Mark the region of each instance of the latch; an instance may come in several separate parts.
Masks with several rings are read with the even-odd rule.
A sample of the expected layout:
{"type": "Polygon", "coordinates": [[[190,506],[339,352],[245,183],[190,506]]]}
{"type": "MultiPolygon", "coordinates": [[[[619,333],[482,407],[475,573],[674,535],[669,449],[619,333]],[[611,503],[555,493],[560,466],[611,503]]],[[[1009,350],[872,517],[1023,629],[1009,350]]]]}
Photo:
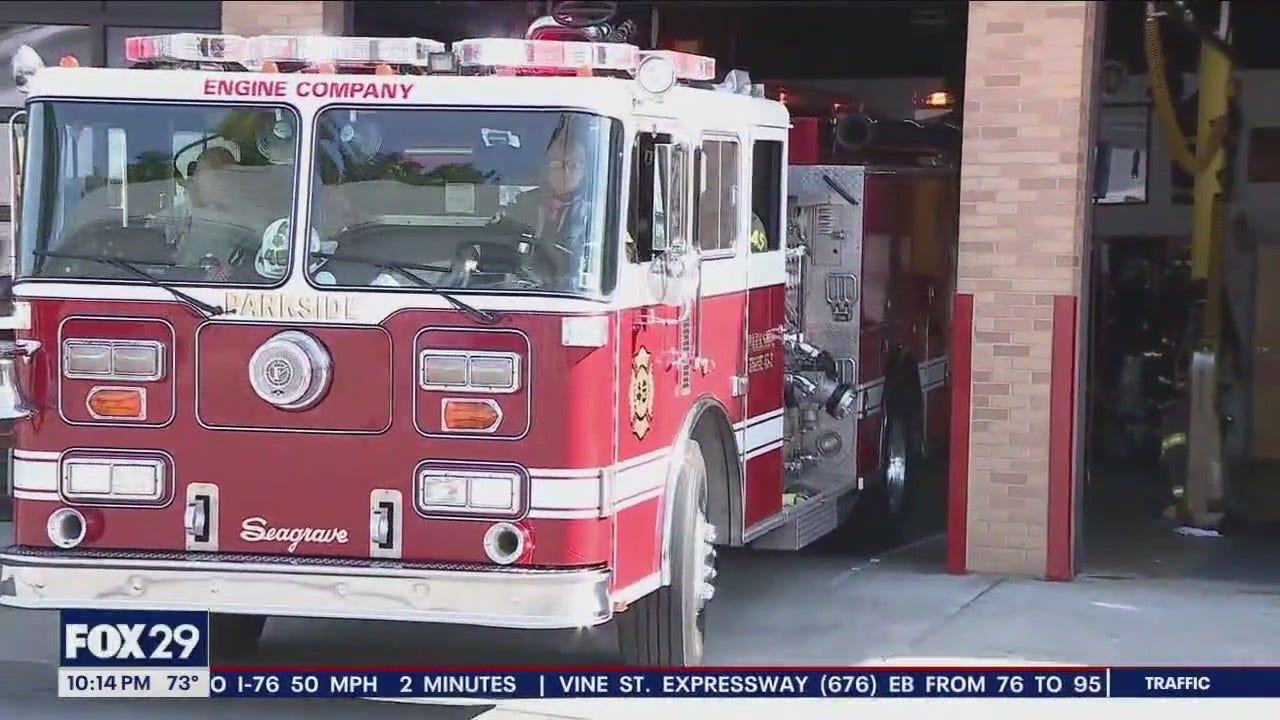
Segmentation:
{"type": "Polygon", "coordinates": [[[747,394],[748,386],[748,375],[735,375],[732,379],[732,388],[731,392],[733,397],[742,397],[747,394]]]}
{"type": "Polygon", "coordinates": [[[846,273],[833,273],[826,276],[825,285],[825,298],[831,312],[833,320],[839,322],[847,322],[853,319],[854,309],[857,299],[857,279],[855,275],[846,273]]]}
{"type": "Polygon", "coordinates": [[[372,490],[370,497],[370,543],[369,552],[371,558],[399,559],[402,555],[402,493],[397,490],[372,490]]]}
{"type": "Polygon", "coordinates": [[[219,490],[216,485],[205,483],[193,483],[187,486],[186,495],[186,505],[183,516],[186,550],[196,552],[216,552],[218,548],[219,490]]]}

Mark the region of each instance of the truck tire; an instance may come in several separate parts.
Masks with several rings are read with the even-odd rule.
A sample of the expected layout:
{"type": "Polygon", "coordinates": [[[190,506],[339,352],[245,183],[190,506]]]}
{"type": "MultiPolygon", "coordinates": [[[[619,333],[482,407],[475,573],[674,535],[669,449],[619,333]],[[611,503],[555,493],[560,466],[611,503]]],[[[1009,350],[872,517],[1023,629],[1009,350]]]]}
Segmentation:
{"type": "Polygon", "coordinates": [[[885,390],[885,421],[882,470],[866,492],[866,513],[871,515],[870,522],[876,541],[881,544],[898,544],[904,539],[907,523],[915,509],[924,446],[923,435],[923,394],[920,390],[918,366],[910,356],[902,356],[885,390]]]}
{"type": "Polygon", "coordinates": [[[671,583],[642,598],[617,617],[616,624],[620,651],[626,663],[633,666],[682,667],[700,665],[702,661],[705,608],[714,595],[715,563],[715,529],[707,519],[708,497],[706,464],[699,443],[691,439],[687,443],[676,486],[677,496],[674,501],[670,543],[671,583]]]}
{"type": "Polygon", "coordinates": [[[250,657],[256,652],[265,627],[266,617],[261,615],[247,615],[212,613],[209,617],[209,638],[211,655],[225,659],[238,659],[250,657]]]}

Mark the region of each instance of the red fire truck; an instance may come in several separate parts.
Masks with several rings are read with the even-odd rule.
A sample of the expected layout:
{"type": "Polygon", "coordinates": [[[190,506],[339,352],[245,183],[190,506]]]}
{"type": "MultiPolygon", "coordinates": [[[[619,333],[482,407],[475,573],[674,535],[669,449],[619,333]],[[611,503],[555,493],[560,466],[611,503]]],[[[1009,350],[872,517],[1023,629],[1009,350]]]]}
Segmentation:
{"type": "Polygon", "coordinates": [[[445,45],[430,40],[176,34],[128,39],[129,70],[44,65],[27,49],[17,55],[15,74],[30,100],[11,128],[20,186],[12,346],[0,361],[0,413],[17,421],[12,461],[16,544],[0,551],[0,604],[28,608],[198,609],[212,612],[212,642],[228,654],[252,651],[269,616],[343,617],[525,628],[588,628],[615,622],[624,659],[635,664],[692,665],[702,660],[702,613],[714,594],[716,545],[797,549],[832,531],[857,503],[872,504],[891,526],[903,515],[921,453],[945,441],[947,317],[955,240],[955,177],[943,168],[851,165],[824,150],[871,127],[864,122],[796,122],[741,71],[719,78],[713,59],[593,39],[476,39],[445,45]]]}

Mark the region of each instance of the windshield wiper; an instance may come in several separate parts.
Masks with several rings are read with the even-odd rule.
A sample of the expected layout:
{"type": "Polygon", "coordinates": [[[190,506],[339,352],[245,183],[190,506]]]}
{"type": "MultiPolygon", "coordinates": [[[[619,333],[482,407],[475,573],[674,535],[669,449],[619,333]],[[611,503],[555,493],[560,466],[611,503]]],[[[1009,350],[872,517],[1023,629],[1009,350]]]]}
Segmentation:
{"type": "Polygon", "coordinates": [[[407,278],[417,286],[443,298],[457,310],[482,324],[489,325],[497,323],[500,319],[499,315],[470,305],[449,292],[415,274],[413,270],[430,272],[447,273],[453,270],[448,267],[393,261],[382,258],[344,253],[340,254],[312,251],[312,256],[331,260],[337,262],[350,262],[367,265],[386,271],[393,272],[407,278]]]}
{"type": "Polygon", "coordinates": [[[189,306],[201,312],[208,318],[229,313],[223,307],[210,304],[166,284],[139,267],[139,265],[151,265],[163,267],[178,267],[173,263],[138,260],[127,260],[122,258],[44,250],[36,250],[32,253],[37,256],[96,262],[123,270],[167,291],[189,306]]]}

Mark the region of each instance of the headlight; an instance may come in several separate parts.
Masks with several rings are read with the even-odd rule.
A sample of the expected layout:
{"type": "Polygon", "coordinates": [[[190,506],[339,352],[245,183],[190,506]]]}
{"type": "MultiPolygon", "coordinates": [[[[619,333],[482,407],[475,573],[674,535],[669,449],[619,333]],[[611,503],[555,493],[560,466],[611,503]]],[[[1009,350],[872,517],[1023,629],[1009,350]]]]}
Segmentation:
{"type": "Polygon", "coordinates": [[[159,342],[142,341],[95,340],[65,340],[63,354],[63,374],[70,378],[103,379],[115,379],[141,381],[154,381],[163,378],[163,347],[159,342]]]}
{"type": "Polygon", "coordinates": [[[502,516],[509,516],[520,512],[523,477],[517,472],[456,470],[437,467],[420,470],[417,479],[418,509],[424,513],[460,513],[502,516]]]}
{"type": "Polygon", "coordinates": [[[468,359],[465,354],[452,355],[444,354],[424,354],[422,358],[422,384],[426,386],[463,387],[467,385],[468,359]]]}
{"type": "Polygon", "coordinates": [[[470,358],[470,382],[472,387],[497,390],[509,390],[513,388],[516,382],[515,371],[516,359],[512,356],[480,356],[470,358]]]}
{"type": "Polygon", "coordinates": [[[467,502],[467,483],[466,479],[437,475],[424,475],[421,479],[420,493],[421,503],[424,508],[435,507],[443,507],[452,508],[465,507],[467,502]]]}
{"type": "Polygon", "coordinates": [[[161,460],[149,458],[98,458],[78,457],[65,459],[62,465],[62,492],[68,499],[87,501],[137,503],[146,504],[162,500],[166,493],[165,463],[161,460]]]}
{"type": "Polygon", "coordinates": [[[450,350],[425,350],[420,355],[420,382],[423,389],[473,390],[478,392],[515,393],[520,387],[520,357],[514,353],[454,351],[450,350]]]}

